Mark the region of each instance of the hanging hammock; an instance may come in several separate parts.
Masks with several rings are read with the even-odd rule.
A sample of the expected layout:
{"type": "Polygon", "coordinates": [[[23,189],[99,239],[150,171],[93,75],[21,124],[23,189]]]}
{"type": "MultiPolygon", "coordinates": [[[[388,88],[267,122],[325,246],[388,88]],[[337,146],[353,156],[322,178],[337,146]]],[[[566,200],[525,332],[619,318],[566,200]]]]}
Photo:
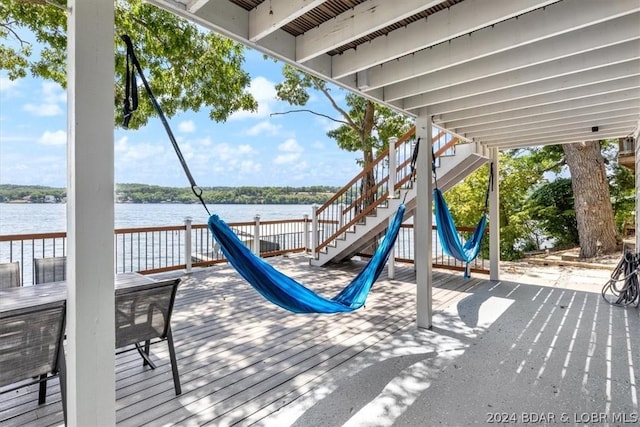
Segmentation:
{"type": "Polygon", "coordinates": [[[295,313],[329,313],[350,312],[362,307],[372,286],[383,270],[392,249],[401,225],[405,210],[405,206],[401,204],[390,222],[385,235],[372,257],[362,271],[338,294],[334,298],[329,299],[319,295],[293,279],[280,272],[252,252],[238,237],[228,225],[215,214],[210,216],[208,226],[230,264],[265,298],[285,309],[295,313]]]}
{"type": "Polygon", "coordinates": [[[459,234],[441,190],[437,186],[437,178],[435,188],[433,191],[435,210],[436,227],[440,245],[445,253],[464,263],[465,263],[464,274],[464,278],[470,278],[470,263],[478,256],[486,228],[487,220],[488,197],[493,181],[493,167],[490,163],[489,185],[485,200],[485,209],[470,238],[465,242],[459,234]]]}
{"type": "Polygon", "coordinates": [[[209,229],[229,262],[247,282],[268,300],[285,309],[295,313],[331,313],[350,312],[362,307],[373,284],[379,277],[388,259],[397,237],[405,212],[405,204],[400,204],[393,218],[389,222],[386,233],[372,257],[360,273],[339,293],[330,299],[319,295],[293,279],[280,272],[249,250],[228,225],[215,214],[211,215],[202,197],[202,190],[196,185],[164,114],[153,94],[134,52],[132,42],[126,34],[121,39],[127,44],[125,99],[124,103],[125,127],[127,126],[131,116],[137,107],[137,87],[135,73],[139,74],[152,103],[162,122],[191,186],[192,190],[210,216],[208,223],[209,229]]]}

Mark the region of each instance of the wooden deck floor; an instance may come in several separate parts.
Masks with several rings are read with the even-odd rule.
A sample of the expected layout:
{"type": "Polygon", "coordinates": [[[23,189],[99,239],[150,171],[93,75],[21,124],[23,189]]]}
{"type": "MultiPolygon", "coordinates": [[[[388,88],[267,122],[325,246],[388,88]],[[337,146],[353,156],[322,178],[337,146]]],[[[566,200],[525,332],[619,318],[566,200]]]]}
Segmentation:
{"type": "MultiPolygon", "coordinates": [[[[415,322],[415,276],[412,266],[401,266],[396,269],[396,280],[388,280],[385,276],[375,285],[365,308],[351,314],[335,315],[293,315],[265,301],[226,265],[195,272],[181,284],[174,309],[173,328],[183,394],[178,397],[174,396],[166,346],[162,343],[152,347],[158,367],[155,371],[142,367],[136,352],[119,355],[116,360],[117,394],[117,423],[124,426],[157,425],[188,425],[248,423],[259,420],[321,384],[327,384],[336,371],[356,360],[360,354],[392,334],[415,322]]],[[[41,425],[59,425],[62,419],[58,381],[53,379],[48,388],[47,404],[38,407],[35,387],[29,387],[14,393],[0,395],[0,424],[8,426],[41,425]]],[[[278,268],[326,295],[336,294],[361,266],[357,263],[337,269],[310,268],[298,257],[278,259],[278,268]]],[[[434,296],[437,307],[446,307],[478,283],[477,279],[465,281],[459,274],[453,276],[438,274],[434,296]]]]}
{"type": "MultiPolygon", "coordinates": [[[[476,277],[465,281],[460,274],[435,273],[434,306],[440,317],[437,330],[421,335],[415,332],[415,277],[412,265],[396,266],[396,278],[390,281],[385,275],[376,283],[364,308],[354,313],[335,315],[293,315],[266,302],[227,265],[195,272],[183,281],[177,298],[172,321],[183,395],[174,395],[166,345],[160,344],[151,348],[159,367],[154,371],[143,367],[136,353],[126,353],[116,357],[117,424],[122,426],[201,425],[318,425],[318,418],[313,418],[314,406],[323,401],[325,406],[333,402],[329,397],[339,389],[346,390],[343,380],[357,372],[378,366],[372,381],[383,381],[377,385],[365,384],[334,405],[356,411],[375,399],[370,394],[387,383],[392,372],[397,372],[410,365],[411,355],[438,354],[438,361],[432,363],[432,372],[439,372],[443,366],[475,344],[470,342],[484,331],[477,318],[479,308],[462,304],[463,299],[482,289],[483,293],[498,286],[476,277]],[[408,365],[399,367],[381,363],[400,355],[408,365]],[[475,315],[475,326],[470,328],[464,324],[475,315]],[[467,341],[451,337],[464,331],[467,341]]],[[[38,406],[35,387],[26,387],[14,393],[0,395],[0,425],[5,426],[45,426],[63,424],[58,383],[55,379],[49,386],[46,405],[38,406]]],[[[357,262],[338,268],[310,268],[301,256],[272,260],[278,268],[325,295],[334,295],[363,266],[357,262]]],[[[521,284],[502,285],[499,301],[516,299],[521,284]]],[[[508,307],[497,304],[491,321],[495,321],[508,307]]],[[[344,420],[326,418],[323,425],[342,425],[344,420]]],[[[557,286],[547,278],[542,277],[543,284],[557,286]]],[[[631,329],[639,322],[636,312],[631,329]]],[[[531,292],[540,286],[524,287],[531,292]]],[[[414,425],[409,421],[396,425],[414,425]]]]}

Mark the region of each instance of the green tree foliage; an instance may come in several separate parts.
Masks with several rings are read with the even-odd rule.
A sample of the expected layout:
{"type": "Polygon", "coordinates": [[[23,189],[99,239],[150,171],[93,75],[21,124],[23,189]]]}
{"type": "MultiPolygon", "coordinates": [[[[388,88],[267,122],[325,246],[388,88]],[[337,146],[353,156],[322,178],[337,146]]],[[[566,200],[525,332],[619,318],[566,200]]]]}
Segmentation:
{"type": "MultiPolygon", "coordinates": [[[[117,125],[122,124],[122,104],[124,97],[125,47],[119,36],[127,33],[134,42],[138,57],[154,93],[161,102],[163,110],[170,117],[180,111],[197,111],[201,108],[209,108],[209,118],[218,121],[225,121],[235,110],[256,110],[257,102],[246,90],[251,77],[241,69],[244,59],[242,46],[224,37],[208,32],[184,19],[141,0],[115,0],[116,48],[116,82],[114,104],[117,125]]],[[[31,75],[59,83],[62,87],[66,87],[66,60],[67,50],[66,33],[67,19],[64,1],[58,2],[62,8],[56,7],[41,0],[2,1],[0,5],[0,38],[12,42],[0,45],[0,69],[6,70],[11,80],[31,75]],[[32,34],[43,48],[36,56],[28,34],[32,34]]],[[[147,96],[141,96],[139,109],[130,122],[132,128],[142,127],[155,112],[147,96]]],[[[145,90],[140,86],[140,94],[145,90]]]]}
{"type": "Polygon", "coordinates": [[[579,239],[574,204],[574,200],[571,179],[567,178],[559,178],[551,182],[544,184],[533,192],[527,203],[527,210],[533,220],[538,221],[540,226],[547,236],[556,239],[556,247],[571,247],[579,245],[579,239]]]}
{"type": "MultiPolygon", "coordinates": [[[[531,239],[535,239],[539,232],[526,209],[527,200],[532,188],[542,182],[544,172],[554,168],[555,162],[553,158],[538,157],[538,152],[534,150],[510,150],[501,153],[499,159],[500,219],[501,241],[500,245],[501,259],[507,260],[516,259],[522,256],[524,250],[532,246],[531,239]]],[[[485,167],[479,169],[463,181],[444,194],[455,222],[460,226],[475,226],[485,208],[485,201],[488,184],[489,170],[485,167]]]]}
{"type": "Polygon", "coordinates": [[[630,169],[620,166],[616,159],[618,152],[616,145],[612,140],[604,146],[603,153],[605,159],[611,199],[617,229],[621,234],[625,224],[635,224],[634,214],[635,210],[635,178],[634,174],[630,169]]]}
{"type": "MultiPolygon", "coordinates": [[[[557,239],[557,246],[579,245],[576,217],[571,179],[559,177],[550,182],[545,178],[545,173],[558,174],[566,171],[565,155],[562,146],[546,146],[524,150],[513,150],[502,152],[500,156],[500,212],[501,234],[501,258],[506,260],[518,258],[527,250],[540,249],[540,243],[543,238],[552,237],[557,239]]],[[[624,223],[633,223],[633,212],[635,208],[635,179],[631,171],[618,165],[616,160],[617,150],[613,141],[602,141],[603,153],[617,228],[621,231],[624,223]]],[[[488,174],[485,168],[481,168],[445,194],[446,199],[457,224],[465,226],[474,226],[483,210],[488,174]]]]}
{"type": "MultiPolygon", "coordinates": [[[[203,197],[207,203],[220,204],[323,204],[339,189],[331,186],[307,186],[303,187],[203,187],[203,197]]],[[[116,201],[127,203],[198,203],[190,188],[165,187],[153,185],[129,183],[115,185],[116,201]]],[[[5,184],[0,184],[0,202],[25,201],[42,203],[47,195],[55,196],[56,201],[62,201],[66,194],[66,189],[41,186],[28,186],[5,184]]]]}

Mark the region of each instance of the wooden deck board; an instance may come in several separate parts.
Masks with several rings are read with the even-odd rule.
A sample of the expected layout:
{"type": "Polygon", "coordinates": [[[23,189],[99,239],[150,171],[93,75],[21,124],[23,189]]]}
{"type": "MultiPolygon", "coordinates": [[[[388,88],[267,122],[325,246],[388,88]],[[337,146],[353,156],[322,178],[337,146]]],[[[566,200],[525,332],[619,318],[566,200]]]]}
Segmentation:
{"type": "MultiPolygon", "coordinates": [[[[248,425],[261,420],[347,375],[381,344],[400,332],[415,329],[415,273],[412,265],[397,265],[395,279],[388,279],[385,273],[373,287],[365,307],[353,313],[334,315],[297,315],[289,313],[264,300],[228,266],[220,265],[194,273],[181,284],[177,297],[172,323],[183,395],[175,397],[166,343],[152,346],[153,357],[158,366],[155,371],[143,366],[137,353],[129,352],[116,356],[116,414],[118,425],[127,426],[154,425],[248,425]]],[[[58,381],[54,380],[49,383],[47,403],[38,407],[36,387],[27,387],[9,395],[0,395],[0,424],[10,426],[30,426],[61,425],[62,415],[58,381]]],[[[359,270],[363,263],[355,262],[330,268],[309,267],[301,256],[274,260],[278,269],[308,285],[323,295],[335,295],[359,270]]],[[[433,286],[434,311],[438,312],[455,305],[487,280],[477,278],[464,279],[461,273],[450,274],[435,271],[433,286]]],[[[510,295],[518,289],[517,285],[496,285],[496,294],[510,295]]]]}

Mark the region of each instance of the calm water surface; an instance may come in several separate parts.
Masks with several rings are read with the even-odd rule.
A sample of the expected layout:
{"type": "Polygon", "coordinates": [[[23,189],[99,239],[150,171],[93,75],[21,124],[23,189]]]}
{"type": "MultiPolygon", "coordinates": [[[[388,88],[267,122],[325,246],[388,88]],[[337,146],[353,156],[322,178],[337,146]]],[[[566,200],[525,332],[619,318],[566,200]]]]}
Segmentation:
{"type": "MultiPolygon", "coordinates": [[[[66,231],[66,204],[7,204],[0,203],[0,235],[66,231]]],[[[115,228],[179,225],[183,224],[185,218],[190,217],[194,224],[206,224],[208,216],[203,207],[198,204],[115,204],[115,228]]],[[[208,205],[210,212],[218,214],[226,222],[252,221],[256,214],[263,220],[288,219],[301,218],[306,214],[311,216],[311,205],[208,205]]]]}

